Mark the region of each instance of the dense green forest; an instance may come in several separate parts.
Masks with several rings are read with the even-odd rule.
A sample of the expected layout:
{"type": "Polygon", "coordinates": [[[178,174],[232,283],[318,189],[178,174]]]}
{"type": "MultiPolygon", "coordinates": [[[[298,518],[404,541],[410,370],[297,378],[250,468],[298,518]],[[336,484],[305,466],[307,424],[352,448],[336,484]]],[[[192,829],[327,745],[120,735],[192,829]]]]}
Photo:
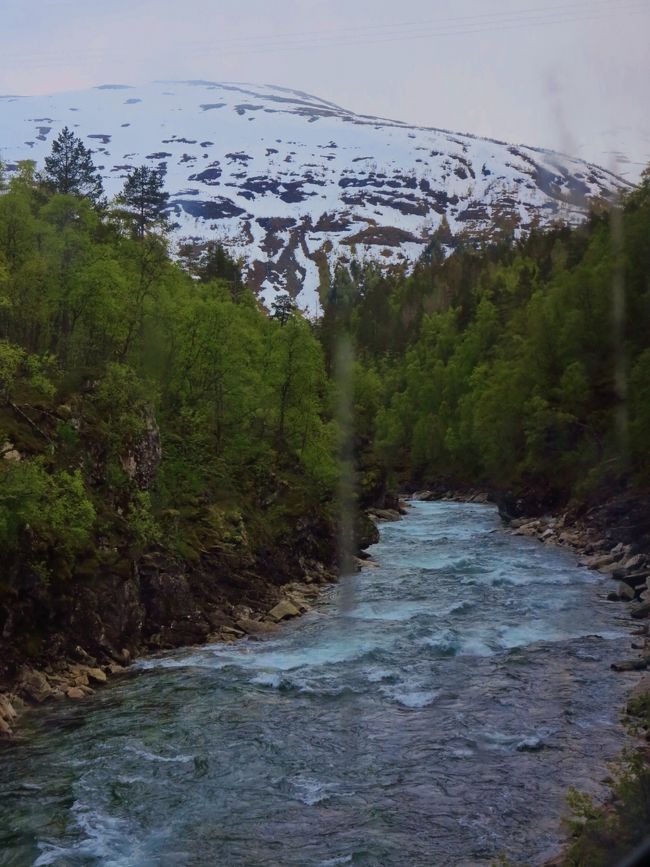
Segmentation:
{"type": "Polygon", "coordinates": [[[240,279],[237,267],[216,244],[199,251],[188,247],[180,261],[170,259],[161,177],[144,168],[128,177],[123,196],[107,204],[83,146],[64,133],[58,141],[68,160],[62,169],[55,150],[43,176],[29,162],[3,183],[0,198],[0,494],[0,609],[3,623],[10,624],[12,606],[26,594],[52,593],[76,580],[90,580],[104,568],[126,568],[151,546],[162,546],[179,557],[195,561],[208,546],[240,545],[254,552],[274,549],[296,522],[313,513],[330,523],[337,480],[337,437],[330,410],[333,399],[321,347],[309,323],[289,310],[280,316],[267,316],[240,279]]]}
{"type": "Polygon", "coordinates": [[[580,228],[561,226],[479,249],[456,239],[452,255],[444,256],[442,243],[450,241],[444,227],[434,236],[424,257],[409,277],[398,271],[388,274],[371,265],[336,268],[320,333],[329,360],[340,332],[350,332],[357,352],[356,401],[360,442],[366,466],[381,468],[395,486],[400,483],[488,486],[496,491],[535,489],[549,506],[609,493],[621,486],[647,486],[650,481],[650,171],[646,170],[640,186],[616,209],[597,209],[580,228]]]}
{"type": "Polygon", "coordinates": [[[295,528],[311,516],[333,563],[343,466],[355,458],[361,505],[383,505],[402,484],[484,485],[496,491],[534,489],[551,505],[610,492],[624,486],[647,487],[650,477],[650,171],[619,208],[595,211],[581,228],[558,227],[482,247],[451,238],[444,223],[411,274],[355,262],[337,265],[324,292],[324,317],[318,322],[305,321],[286,296],[268,314],[241,280],[239,268],[217,243],[184,246],[171,256],[163,175],[144,166],[129,173],[122,194],[108,203],[88,150],[67,130],[62,131],[40,175],[29,161],[0,183],[0,548],[3,561],[0,600],[5,633],[17,632],[11,608],[26,594],[52,594],[79,581],[92,581],[105,567],[129,569],[151,548],[163,549],[190,563],[210,549],[244,548],[264,558],[281,544],[290,549],[295,528]],[[354,444],[346,449],[340,423],[349,389],[354,444]]]}

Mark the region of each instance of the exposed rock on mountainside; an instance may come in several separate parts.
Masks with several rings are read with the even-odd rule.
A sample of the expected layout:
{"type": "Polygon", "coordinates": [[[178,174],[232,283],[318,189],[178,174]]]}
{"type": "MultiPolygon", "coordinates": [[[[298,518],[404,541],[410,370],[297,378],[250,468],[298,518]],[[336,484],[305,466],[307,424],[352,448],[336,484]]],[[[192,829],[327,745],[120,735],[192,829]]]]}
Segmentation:
{"type": "Polygon", "coordinates": [[[3,134],[0,155],[10,169],[23,159],[43,160],[60,129],[67,123],[92,149],[110,195],[120,190],[126,171],[141,164],[165,167],[178,238],[219,239],[245,261],[249,279],[269,303],[277,291],[288,290],[311,315],[319,312],[318,286],[322,284],[322,263],[342,257],[371,257],[388,264],[415,261],[445,215],[454,236],[489,237],[496,223],[508,233],[559,219],[578,222],[593,199],[608,198],[626,183],[603,169],[556,153],[356,114],[308,94],[278,87],[193,81],[153,83],[139,88],[106,85],[86,91],[39,97],[0,97],[3,134]]]}

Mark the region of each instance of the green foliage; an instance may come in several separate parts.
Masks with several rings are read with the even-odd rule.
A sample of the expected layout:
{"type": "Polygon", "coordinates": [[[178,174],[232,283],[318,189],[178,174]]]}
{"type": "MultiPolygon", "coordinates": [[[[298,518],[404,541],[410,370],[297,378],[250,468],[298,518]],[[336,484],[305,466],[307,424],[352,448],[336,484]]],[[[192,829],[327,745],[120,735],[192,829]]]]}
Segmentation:
{"type": "Polygon", "coordinates": [[[593,215],[582,228],[532,232],[524,239],[477,249],[460,247],[444,260],[435,242],[412,274],[379,275],[370,268],[338,266],[321,329],[327,354],[332,359],[338,333],[352,333],[361,362],[368,370],[381,370],[381,393],[373,397],[374,419],[363,418],[360,427],[373,430],[374,443],[364,443],[364,463],[377,463],[390,478],[425,482],[444,478],[449,484],[482,483],[498,488],[536,486],[558,501],[574,495],[590,496],[598,486],[633,482],[641,487],[650,484],[650,283],[650,202],[647,172],[639,189],[628,197],[620,213],[593,215]],[[621,326],[616,326],[614,286],[622,269],[626,312],[621,326]],[[620,233],[624,239],[623,252],[616,252],[620,233]]]}
{"type": "Polygon", "coordinates": [[[144,165],[128,171],[122,191],[117,200],[121,209],[121,213],[129,223],[136,237],[142,238],[146,232],[157,226],[164,229],[168,227],[165,211],[170,196],[164,189],[165,169],[154,169],[144,165]]]}
{"type": "Polygon", "coordinates": [[[91,151],[83,145],[84,144],[66,125],[52,144],[51,154],[45,158],[45,167],[44,178],[54,191],[68,195],[87,196],[94,202],[99,202],[103,193],[102,181],[92,161],[91,151]]]}
{"type": "Polygon", "coordinates": [[[597,804],[587,795],[572,788],[566,798],[571,814],[566,823],[572,839],[567,852],[565,863],[566,867],[614,867],[644,839],[650,827],[650,767],[642,754],[637,752],[626,756],[618,774],[612,785],[612,800],[603,805],[597,804]]]}
{"type": "Polygon", "coordinates": [[[36,396],[42,398],[50,398],[54,393],[54,386],[51,380],[53,358],[49,356],[40,357],[28,354],[23,348],[6,340],[0,340],[0,405],[10,403],[16,390],[20,388],[27,389],[36,396]]]}
{"type": "Polygon", "coordinates": [[[130,532],[136,542],[145,547],[161,539],[161,532],[153,513],[151,499],[149,493],[145,491],[136,491],[130,500],[127,518],[130,532]]]}
{"type": "Polygon", "coordinates": [[[162,225],[165,200],[161,174],[137,170],[127,180],[121,211],[108,212],[96,205],[85,186],[89,155],[67,131],[52,152],[47,183],[41,183],[30,165],[14,176],[0,198],[0,480],[0,545],[17,576],[29,566],[53,581],[73,574],[77,557],[89,558],[83,547],[109,538],[112,545],[133,551],[165,543],[194,556],[203,547],[202,534],[212,542],[227,530],[212,518],[225,504],[240,515],[244,526],[267,527],[264,545],[273,543],[273,533],[286,532],[286,519],[328,501],[337,483],[337,433],[330,414],[331,397],[322,349],[311,325],[295,311],[284,324],[266,315],[240,280],[240,266],[212,243],[184,268],[170,260],[164,235],[151,230],[162,225]],[[261,511],[273,501],[273,519],[265,522],[261,511]],[[125,212],[134,231],[123,232],[125,212]]]}
{"type": "Polygon", "coordinates": [[[221,243],[211,240],[206,242],[187,242],[180,245],[179,252],[179,258],[188,272],[203,283],[218,281],[228,287],[234,300],[239,300],[245,293],[241,277],[242,263],[234,261],[227,253],[221,243]]]}
{"type": "Polygon", "coordinates": [[[16,548],[24,537],[31,538],[31,545],[42,545],[55,546],[61,551],[73,553],[81,549],[88,540],[95,518],[95,510],[87,494],[82,476],[80,471],[48,473],[42,461],[0,462],[0,550],[5,556],[16,548]]]}

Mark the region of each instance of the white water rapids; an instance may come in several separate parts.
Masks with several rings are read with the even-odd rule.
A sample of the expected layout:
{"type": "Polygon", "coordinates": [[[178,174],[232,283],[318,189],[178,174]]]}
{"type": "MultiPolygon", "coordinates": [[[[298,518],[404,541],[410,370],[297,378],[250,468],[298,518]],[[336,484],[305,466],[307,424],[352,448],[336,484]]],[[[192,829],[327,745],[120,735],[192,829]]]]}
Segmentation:
{"type": "Polygon", "coordinates": [[[282,867],[488,865],[503,851],[516,863],[538,864],[557,849],[568,786],[597,791],[608,763],[626,742],[619,720],[629,676],[612,674],[608,665],[628,651],[628,628],[604,596],[604,579],[577,567],[571,554],[503,533],[493,507],[416,502],[406,520],[382,527],[382,540],[371,552],[379,563],[327,590],[316,610],[267,639],[191,649],[140,662],[130,676],[111,684],[87,702],[41,709],[27,725],[25,742],[0,753],[0,865],[139,867],[282,867]]]}

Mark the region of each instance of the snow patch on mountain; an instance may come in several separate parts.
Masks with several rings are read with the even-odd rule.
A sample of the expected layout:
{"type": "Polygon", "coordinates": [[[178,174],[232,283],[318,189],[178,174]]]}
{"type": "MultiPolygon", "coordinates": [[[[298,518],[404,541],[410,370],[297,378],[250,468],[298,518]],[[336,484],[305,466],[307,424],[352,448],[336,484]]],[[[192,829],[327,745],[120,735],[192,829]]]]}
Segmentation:
{"type": "Polygon", "coordinates": [[[128,171],[137,165],[164,166],[177,238],[218,239],[245,262],[248,278],[268,304],[278,291],[288,291],[310,315],[320,312],[319,287],[323,270],[339,258],[371,258],[389,265],[416,261],[445,215],[453,234],[488,239],[497,224],[517,232],[559,219],[574,223],[582,220],[592,200],[613,197],[627,183],[604,169],[558,153],[357,114],[301,91],[266,85],[175,80],[136,87],[110,84],[84,91],[37,97],[0,96],[1,129],[0,158],[12,169],[20,160],[32,159],[41,165],[59,131],[67,124],[92,150],[110,196],[118,192],[128,171]]]}

